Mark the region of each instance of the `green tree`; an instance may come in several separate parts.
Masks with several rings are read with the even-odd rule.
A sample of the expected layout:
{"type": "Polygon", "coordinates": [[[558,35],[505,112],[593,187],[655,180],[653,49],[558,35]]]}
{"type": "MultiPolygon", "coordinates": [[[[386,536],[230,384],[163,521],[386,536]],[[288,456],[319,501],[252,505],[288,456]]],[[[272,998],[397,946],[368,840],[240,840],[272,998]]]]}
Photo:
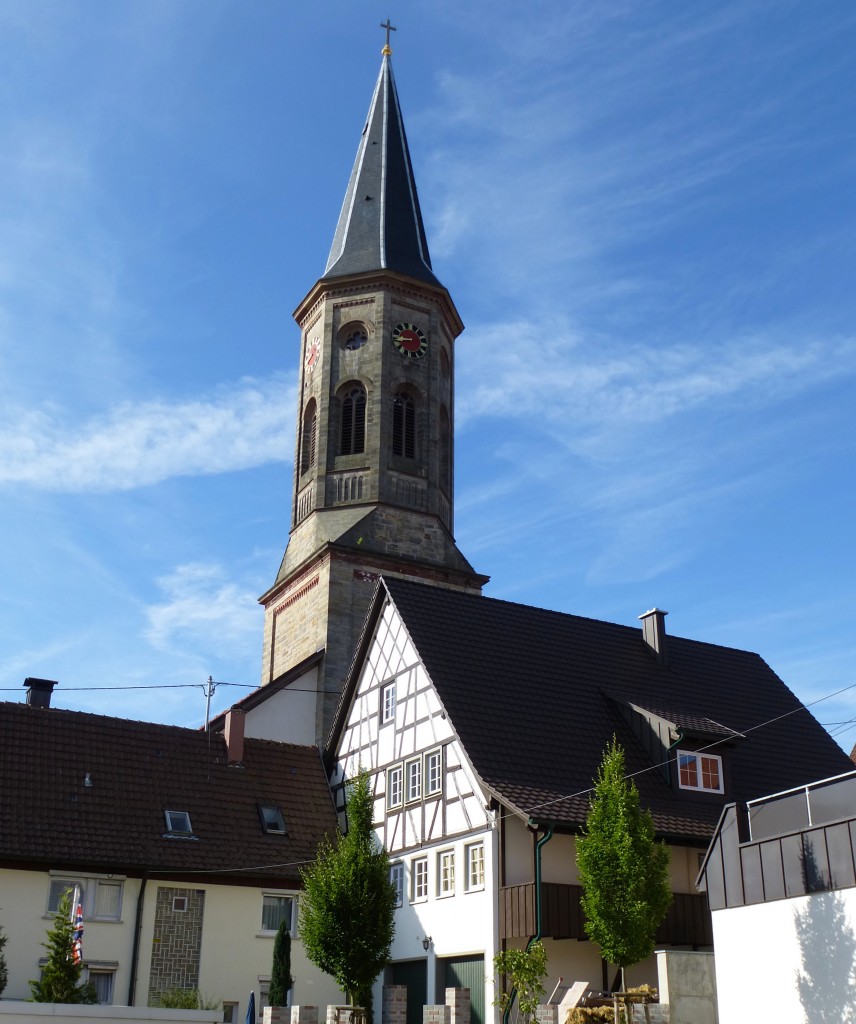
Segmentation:
{"type": "Polygon", "coordinates": [[[530,1021],[534,1016],[536,1008],[545,992],[543,982],[547,972],[547,957],[545,948],[540,941],[529,942],[525,950],[510,949],[501,951],[494,956],[494,971],[507,977],[510,987],[503,989],[495,1001],[502,1011],[504,1019],[506,1009],[512,1005],[516,996],[519,1010],[523,1021],[530,1021]]]}
{"type": "Polygon", "coordinates": [[[7,941],[7,937],[0,926],[0,996],[5,989],[8,981],[8,972],[4,949],[7,941]]]}
{"type": "Polygon", "coordinates": [[[367,774],[361,769],[350,788],[347,802],[348,830],[333,841],[326,837],[320,845],[315,861],[302,873],[304,893],[301,903],[301,937],[307,957],[323,971],[333,976],[352,1004],[364,1006],[371,1024],[371,988],[380,971],[389,963],[394,927],[395,890],[389,879],[389,861],[385,851],[377,842],[372,829],[372,801],[367,774]]]}
{"type": "Polygon", "coordinates": [[[29,982],[32,993],[32,1002],[89,1004],[97,1002],[97,996],[93,985],[88,982],[81,985],[82,964],[75,961],[73,953],[74,924],[71,918],[71,892],[66,892],[62,897],[51,928],[47,932],[47,940],[43,945],[47,951],[47,960],[40,980],[29,982]]]}
{"type": "Polygon", "coordinates": [[[626,780],[624,752],[614,737],[605,752],[599,771],[583,834],[577,839],[577,865],[583,891],[582,904],[586,918],[585,929],[590,939],[598,944],[605,959],[621,968],[623,989],[625,968],[647,957],[653,952],[656,929],[664,918],[672,899],[669,878],[669,851],[664,843],[655,841],[654,826],[650,810],[641,810],[639,792],[632,780],[626,780]]]}
{"type": "Polygon", "coordinates": [[[204,996],[197,988],[170,988],[155,994],[149,1001],[151,1007],[157,1008],[218,1010],[222,1008],[222,1001],[204,996]]]}
{"type": "Polygon", "coordinates": [[[284,919],[280,924],[274,941],[271,977],[269,989],[269,1001],[271,1006],[286,1006],[289,990],[294,982],[291,976],[291,938],[288,924],[284,919]]]}

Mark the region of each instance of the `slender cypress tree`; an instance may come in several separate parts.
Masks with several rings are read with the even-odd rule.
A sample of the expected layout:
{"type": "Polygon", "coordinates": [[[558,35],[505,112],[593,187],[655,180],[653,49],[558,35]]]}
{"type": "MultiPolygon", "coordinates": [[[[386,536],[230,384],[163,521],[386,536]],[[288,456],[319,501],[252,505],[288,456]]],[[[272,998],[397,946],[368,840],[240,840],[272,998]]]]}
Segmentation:
{"type": "Polygon", "coordinates": [[[316,859],[310,867],[302,872],[304,893],[301,903],[301,937],[307,957],[323,971],[333,976],[353,1004],[365,1007],[371,1024],[371,988],[380,971],[389,963],[394,927],[395,889],[389,879],[389,861],[385,850],[377,842],[372,827],[372,803],[367,774],[361,770],[350,789],[347,805],[348,831],[333,841],[326,837],[320,845],[316,859]]]}
{"type": "Polygon", "coordinates": [[[7,941],[7,937],[0,926],[0,996],[8,983],[8,972],[4,949],[7,941]]]}
{"type": "Polygon", "coordinates": [[[90,983],[81,984],[82,964],[75,961],[73,953],[74,933],[74,924],[71,918],[71,894],[67,891],[62,897],[51,928],[47,932],[47,941],[43,944],[47,951],[47,959],[40,981],[29,981],[33,1002],[68,1003],[96,1003],[97,997],[94,988],[90,983]]]}
{"type": "Polygon", "coordinates": [[[586,919],[585,929],[590,939],[598,944],[605,960],[622,968],[622,987],[625,968],[647,957],[653,952],[656,929],[664,918],[672,899],[669,876],[669,849],[664,843],[656,841],[651,811],[641,809],[639,792],[632,780],[626,780],[624,752],[614,737],[603,757],[583,833],[577,840],[577,861],[580,880],[583,889],[582,904],[586,919]]]}
{"type": "Polygon", "coordinates": [[[269,1001],[271,1006],[287,1006],[288,993],[294,982],[290,972],[291,964],[291,940],[288,921],[281,921],[274,941],[271,977],[269,989],[269,1001]]]}

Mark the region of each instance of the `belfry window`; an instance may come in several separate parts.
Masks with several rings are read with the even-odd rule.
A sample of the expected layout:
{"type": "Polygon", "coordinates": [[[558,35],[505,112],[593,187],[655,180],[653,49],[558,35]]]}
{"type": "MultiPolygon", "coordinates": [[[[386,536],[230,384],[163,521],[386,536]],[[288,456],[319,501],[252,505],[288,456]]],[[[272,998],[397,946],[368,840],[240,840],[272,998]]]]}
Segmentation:
{"type": "Polygon", "coordinates": [[[309,403],[304,414],[301,443],[301,473],[305,473],[315,465],[317,445],[317,413],[316,404],[313,398],[309,403]]]}
{"type": "Polygon", "coordinates": [[[404,392],[400,392],[393,398],[393,435],[392,446],[393,454],[410,458],[414,458],[416,453],[415,425],[415,405],[411,396],[404,392]]]}
{"type": "Polygon", "coordinates": [[[344,455],[358,454],[365,452],[365,436],[366,392],[361,386],[355,386],[348,390],[345,394],[341,404],[341,424],[339,454],[344,455]]]}

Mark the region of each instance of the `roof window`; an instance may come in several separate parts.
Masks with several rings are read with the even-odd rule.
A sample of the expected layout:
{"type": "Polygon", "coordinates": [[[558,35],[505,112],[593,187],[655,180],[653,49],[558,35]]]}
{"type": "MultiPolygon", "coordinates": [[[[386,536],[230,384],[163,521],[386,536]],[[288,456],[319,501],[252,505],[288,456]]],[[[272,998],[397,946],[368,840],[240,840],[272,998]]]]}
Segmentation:
{"type": "Polygon", "coordinates": [[[164,810],[167,829],[168,833],[174,835],[188,835],[192,833],[192,827],[189,812],[184,811],[164,810]]]}
{"type": "Polygon", "coordinates": [[[279,807],[275,805],[268,805],[258,804],[258,811],[263,830],[268,833],[285,834],[286,830],[283,816],[279,807]]]}

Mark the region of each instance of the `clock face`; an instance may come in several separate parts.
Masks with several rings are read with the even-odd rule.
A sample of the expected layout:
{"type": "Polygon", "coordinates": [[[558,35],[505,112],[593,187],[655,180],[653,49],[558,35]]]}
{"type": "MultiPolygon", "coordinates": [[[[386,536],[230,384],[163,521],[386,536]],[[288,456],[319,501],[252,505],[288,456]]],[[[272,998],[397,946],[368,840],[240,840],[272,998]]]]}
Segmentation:
{"type": "Polygon", "coordinates": [[[393,330],[392,337],[393,343],[402,356],[409,358],[421,358],[427,352],[428,346],[427,338],[417,326],[411,323],[403,323],[396,326],[393,330]]]}
{"type": "Polygon", "coordinates": [[[320,342],[318,338],[314,338],[307,349],[305,360],[305,365],[307,372],[311,373],[314,369],[318,361],[320,354],[320,342]]]}

